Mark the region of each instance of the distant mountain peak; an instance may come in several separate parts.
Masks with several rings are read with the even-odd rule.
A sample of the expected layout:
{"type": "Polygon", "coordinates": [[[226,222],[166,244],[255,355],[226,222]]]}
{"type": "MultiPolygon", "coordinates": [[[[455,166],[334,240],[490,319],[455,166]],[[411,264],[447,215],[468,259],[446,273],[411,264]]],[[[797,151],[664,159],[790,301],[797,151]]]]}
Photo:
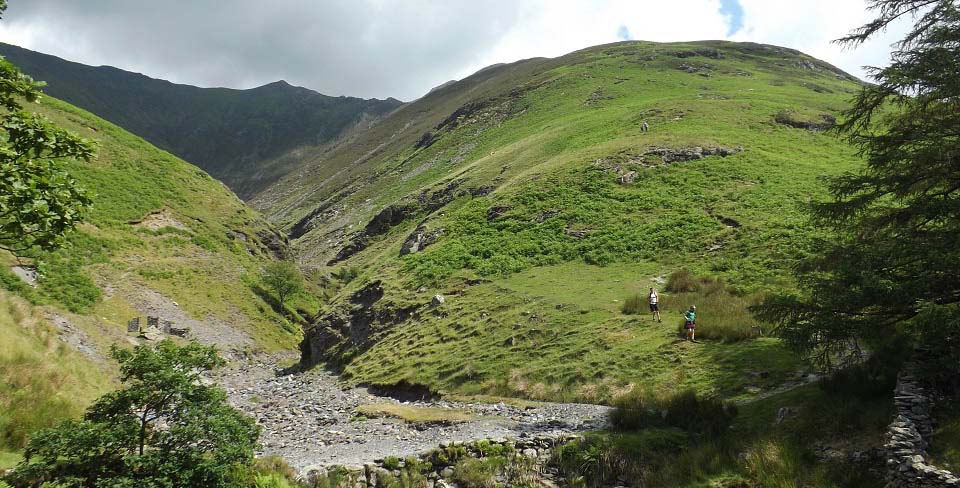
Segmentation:
{"type": "Polygon", "coordinates": [[[335,139],[361,121],[387,114],[400,105],[399,101],[329,96],[279,80],[251,89],[204,88],[161,80],[113,67],[92,67],[10,45],[0,43],[0,53],[36,79],[48,82],[45,93],[83,108],[140,136],[152,143],[198,166],[225,183],[241,197],[249,198],[284,174],[296,158],[277,159],[300,148],[321,146],[335,139]]]}

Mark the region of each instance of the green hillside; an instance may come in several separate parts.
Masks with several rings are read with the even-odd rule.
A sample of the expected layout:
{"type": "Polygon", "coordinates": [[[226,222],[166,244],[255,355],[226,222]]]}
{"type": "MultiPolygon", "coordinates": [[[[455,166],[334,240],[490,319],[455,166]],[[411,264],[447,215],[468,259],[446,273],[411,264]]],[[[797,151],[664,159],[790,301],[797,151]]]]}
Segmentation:
{"type": "MultiPolygon", "coordinates": [[[[95,161],[88,163],[65,161],[67,171],[85,188],[94,193],[92,210],[78,231],[69,235],[65,248],[25,260],[39,271],[36,289],[25,285],[4,266],[2,282],[37,304],[49,306],[50,310],[82,330],[97,345],[107,345],[124,337],[127,319],[139,315],[157,314],[185,325],[196,320],[195,332],[236,331],[236,336],[222,342],[223,349],[274,349],[291,347],[299,336],[298,328],[274,312],[257,286],[261,266],[287,252],[284,240],[258,213],[249,209],[225,186],[197,168],[88,113],[48,96],[30,109],[45,114],[58,125],[98,143],[95,161]]],[[[7,266],[17,264],[11,255],[1,257],[7,266]]]]}
{"type": "Polygon", "coordinates": [[[242,197],[249,197],[287,172],[297,159],[296,152],[306,147],[321,146],[352,130],[360,130],[367,124],[399,106],[399,101],[326,96],[305,88],[292,86],[282,81],[247,90],[219,88],[201,88],[164,81],[106,66],[92,67],[1,43],[0,54],[36,79],[48,82],[47,93],[100,116],[144,138],[153,144],[197,165],[226,184],[242,197]]]}
{"type": "Polygon", "coordinates": [[[737,398],[779,384],[804,367],[773,338],[747,338],[755,325],[744,309],[769,288],[791,286],[786,271],[820,233],[803,218],[802,205],[826,193],[818,178],[856,168],[860,163],[853,149],[825,132],[858,88],[858,81],[827,64],[790,49],[746,43],[710,42],[664,44],[629,42],[588,48],[556,59],[535,59],[491,67],[401,108],[344,146],[318,156],[253,200],[267,215],[287,228],[303,260],[330,272],[335,298],[306,334],[304,363],[338,363],[351,381],[381,384],[412,383],[443,391],[602,401],[635,384],[685,386],[737,398]],[[665,294],[664,324],[621,312],[625,301],[684,268],[690,290],[665,294]],[[696,302],[706,344],[681,343],[677,337],[679,311],[696,302]],[[442,306],[429,306],[435,293],[446,297],[442,306]]]}

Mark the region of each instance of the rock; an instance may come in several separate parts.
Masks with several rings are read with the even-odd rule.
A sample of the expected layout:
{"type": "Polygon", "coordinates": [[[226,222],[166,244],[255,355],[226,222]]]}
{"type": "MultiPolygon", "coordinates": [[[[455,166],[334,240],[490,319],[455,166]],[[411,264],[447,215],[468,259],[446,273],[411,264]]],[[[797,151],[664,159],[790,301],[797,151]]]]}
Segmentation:
{"type": "Polygon", "coordinates": [[[443,468],[440,473],[440,477],[443,478],[448,478],[452,477],[454,471],[453,468],[448,466],[448,467],[443,468]]]}
{"type": "Polygon", "coordinates": [[[415,253],[421,251],[438,240],[447,230],[444,228],[440,228],[430,231],[428,231],[425,225],[421,224],[409,235],[403,244],[400,251],[400,256],[415,253]]]}
{"type": "Polygon", "coordinates": [[[551,218],[560,214],[560,210],[550,209],[542,212],[534,218],[534,222],[539,224],[551,218]]]}
{"type": "Polygon", "coordinates": [[[511,207],[502,205],[497,205],[489,208],[486,215],[487,220],[491,221],[495,220],[503,215],[512,208],[511,207]]]}
{"type": "Polygon", "coordinates": [[[792,416],[796,413],[796,409],[793,407],[781,407],[776,414],[776,418],[774,424],[778,425],[785,421],[788,418],[792,416]]]}
{"type": "Polygon", "coordinates": [[[319,486],[319,481],[327,477],[327,470],[324,466],[312,465],[313,466],[308,466],[302,470],[298,476],[298,480],[306,483],[311,486],[319,486]]]}
{"type": "Polygon", "coordinates": [[[39,273],[37,272],[35,268],[24,266],[12,266],[11,270],[13,274],[32,287],[36,287],[36,282],[39,277],[39,273]]]}
{"type": "Polygon", "coordinates": [[[620,175],[619,183],[622,185],[627,184],[631,184],[635,181],[637,174],[635,171],[629,171],[624,173],[620,175]]]}
{"type": "Polygon", "coordinates": [[[443,304],[445,303],[445,299],[443,295],[439,294],[437,294],[432,298],[431,303],[431,307],[438,307],[443,304]]]}

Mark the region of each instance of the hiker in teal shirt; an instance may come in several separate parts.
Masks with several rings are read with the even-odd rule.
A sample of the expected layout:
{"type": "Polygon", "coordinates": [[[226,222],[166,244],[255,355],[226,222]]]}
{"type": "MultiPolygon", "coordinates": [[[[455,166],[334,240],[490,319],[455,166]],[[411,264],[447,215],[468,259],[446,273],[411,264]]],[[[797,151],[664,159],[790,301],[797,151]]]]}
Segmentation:
{"type": "Polygon", "coordinates": [[[691,342],[695,342],[696,310],[695,305],[691,305],[688,311],[684,312],[685,322],[684,327],[687,333],[688,338],[691,342]]]}

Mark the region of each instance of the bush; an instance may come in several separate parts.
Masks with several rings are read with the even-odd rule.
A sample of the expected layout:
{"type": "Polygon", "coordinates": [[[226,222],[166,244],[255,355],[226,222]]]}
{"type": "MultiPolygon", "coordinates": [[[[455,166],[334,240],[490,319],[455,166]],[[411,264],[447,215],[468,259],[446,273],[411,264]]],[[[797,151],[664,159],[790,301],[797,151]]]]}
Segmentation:
{"type": "Polygon", "coordinates": [[[689,270],[685,269],[681,269],[673,273],[669,276],[665,286],[666,291],[674,293],[688,293],[698,291],[700,288],[697,281],[689,270]]]}
{"type": "Polygon", "coordinates": [[[453,472],[452,479],[459,486],[463,488],[492,488],[496,487],[496,476],[503,463],[497,463],[503,458],[488,458],[485,460],[481,460],[473,458],[465,458],[457,463],[454,467],[453,472]]]}
{"type": "MultiPolygon", "coordinates": [[[[604,437],[590,437],[586,439],[570,442],[555,449],[551,462],[563,474],[571,486],[601,486],[608,485],[619,477],[629,463],[613,445],[609,439],[604,437]]],[[[642,479],[637,475],[636,480],[642,479]]]]}
{"type": "Polygon", "coordinates": [[[649,390],[635,390],[618,398],[614,403],[615,408],[610,412],[610,421],[615,429],[623,431],[635,431],[650,427],[674,427],[695,434],[710,436],[716,436],[724,433],[738,413],[735,406],[713,397],[701,398],[692,390],[685,390],[678,393],[660,393],[649,390]]]}
{"type": "Polygon", "coordinates": [[[274,475],[283,477],[290,481],[296,480],[297,474],[293,467],[288,464],[282,457],[274,455],[257,458],[254,460],[253,469],[262,475],[274,475]]]}

